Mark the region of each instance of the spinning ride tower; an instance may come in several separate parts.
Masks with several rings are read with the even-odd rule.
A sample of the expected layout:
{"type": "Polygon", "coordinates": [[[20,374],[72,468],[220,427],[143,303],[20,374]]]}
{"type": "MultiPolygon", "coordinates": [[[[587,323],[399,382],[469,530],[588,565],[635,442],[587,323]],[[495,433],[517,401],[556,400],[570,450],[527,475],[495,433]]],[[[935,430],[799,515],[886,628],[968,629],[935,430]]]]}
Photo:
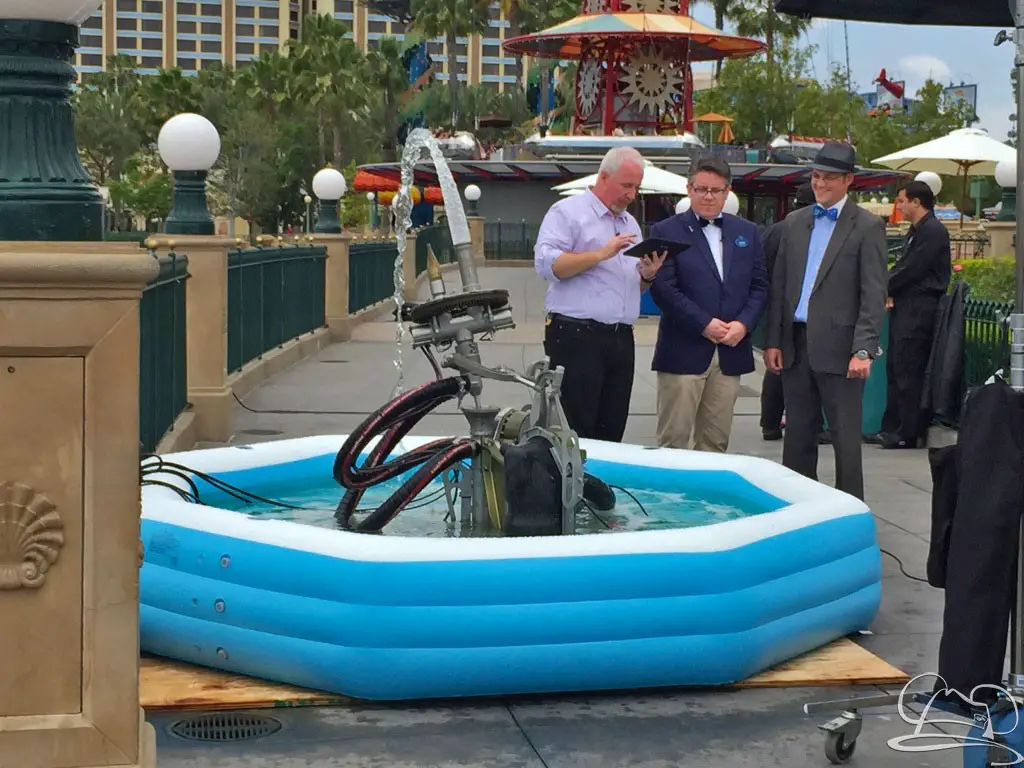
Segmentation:
{"type": "Polygon", "coordinates": [[[618,127],[628,134],[691,132],[693,128],[693,63],[754,55],[766,47],[761,41],[731,35],[703,25],[689,16],[690,0],[582,0],[581,15],[542,31],[509,39],[502,46],[510,52],[541,58],[578,60],[573,132],[598,129],[605,135],[612,135],[618,127]]]}

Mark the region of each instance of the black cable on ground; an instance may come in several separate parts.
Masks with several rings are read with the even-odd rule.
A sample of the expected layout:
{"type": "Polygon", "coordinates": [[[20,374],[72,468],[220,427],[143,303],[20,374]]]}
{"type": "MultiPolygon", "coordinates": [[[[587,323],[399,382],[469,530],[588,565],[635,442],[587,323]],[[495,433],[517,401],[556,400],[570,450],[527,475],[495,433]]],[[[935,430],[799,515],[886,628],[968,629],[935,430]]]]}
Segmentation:
{"type": "Polygon", "coordinates": [[[895,560],[902,574],[906,577],[913,580],[924,583],[929,583],[927,579],[914,576],[907,572],[901,560],[894,554],[884,549],[879,548],[881,552],[889,556],[895,560]]]}

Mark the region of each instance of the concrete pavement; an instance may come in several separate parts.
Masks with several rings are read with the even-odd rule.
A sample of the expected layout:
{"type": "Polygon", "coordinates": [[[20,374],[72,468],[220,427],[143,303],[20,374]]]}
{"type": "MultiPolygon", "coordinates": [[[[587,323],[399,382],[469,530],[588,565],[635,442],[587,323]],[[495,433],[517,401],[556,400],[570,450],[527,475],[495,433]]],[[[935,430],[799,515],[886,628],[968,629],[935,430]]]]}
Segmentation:
{"type": "MultiPolygon", "coordinates": [[[[285,710],[270,713],[286,725],[281,732],[261,740],[213,746],[180,740],[165,733],[174,717],[152,716],[160,734],[159,767],[236,766],[293,768],[319,766],[443,766],[534,767],[605,766],[739,768],[743,766],[828,766],[815,725],[828,717],[804,717],[801,704],[880,690],[873,688],[805,688],[597,695],[327,709],[285,710]]],[[[359,326],[350,342],[332,346],[265,383],[235,408],[236,442],[254,442],[314,434],[345,434],[388,399],[397,381],[394,321],[359,326]]],[[[930,526],[930,475],[925,451],[884,452],[875,446],[864,446],[868,503],[876,515],[880,546],[900,558],[909,574],[923,579],[930,526]]],[[[883,608],[869,633],[854,639],[910,675],[935,671],[942,623],[943,592],[903,576],[893,558],[885,556],[883,608]]],[[[542,355],[544,284],[530,269],[489,267],[480,272],[483,286],[509,289],[518,327],[481,344],[481,355],[487,364],[504,363],[520,370],[542,355]]],[[[907,754],[893,751],[885,740],[913,732],[891,707],[868,711],[852,766],[962,766],[961,751],[907,754]]],[[[657,322],[642,319],[637,329],[636,375],[626,441],[653,446],[655,430],[655,375],[649,370],[657,322]]],[[[732,451],[781,460],[781,443],[762,442],[758,421],[760,373],[745,377],[734,424],[732,451]]],[[[451,405],[422,420],[415,433],[441,435],[465,429],[464,417],[451,405]]],[[[486,382],[485,399],[493,403],[526,403],[528,393],[518,385],[486,382]]],[[[404,376],[408,387],[432,376],[425,358],[410,348],[406,334],[404,376]]],[[[823,446],[820,461],[821,482],[833,482],[832,449],[823,446]]],[[[447,273],[450,287],[458,283],[456,273],[447,273]]]]}

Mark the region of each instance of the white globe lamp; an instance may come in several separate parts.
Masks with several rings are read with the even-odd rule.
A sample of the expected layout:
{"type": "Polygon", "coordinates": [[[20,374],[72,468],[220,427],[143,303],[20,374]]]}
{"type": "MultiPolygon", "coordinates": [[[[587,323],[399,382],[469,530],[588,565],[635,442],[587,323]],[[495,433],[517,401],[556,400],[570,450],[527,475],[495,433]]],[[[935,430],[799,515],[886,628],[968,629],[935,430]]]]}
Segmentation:
{"type": "Polygon", "coordinates": [[[738,196],[731,190],[728,194],[727,199],[723,208],[723,213],[734,215],[739,215],[740,203],[738,196]]]}
{"type": "Polygon", "coordinates": [[[467,210],[467,215],[472,216],[478,216],[478,202],[482,195],[481,189],[476,184],[469,184],[464,191],[464,195],[468,203],[467,210]]]}
{"type": "Polygon", "coordinates": [[[1017,188],[1017,166],[1016,162],[1002,161],[996,165],[994,175],[997,183],[1003,188],[1017,188]]]}
{"type": "Polygon", "coordinates": [[[996,181],[1002,189],[1002,196],[1000,210],[995,221],[1016,221],[1017,194],[1016,190],[1018,182],[1016,161],[1002,161],[996,165],[994,173],[996,181]]]}
{"type": "Polygon", "coordinates": [[[3,48],[0,54],[0,67],[4,72],[0,100],[0,113],[8,117],[0,122],[0,144],[3,148],[3,160],[0,164],[0,241],[98,241],[103,238],[105,203],[102,194],[81,163],[76,140],[72,101],[75,47],[79,44],[79,25],[103,4],[101,0],[3,0],[0,4],[0,16],[5,22],[0,32],[3,48]]]}
{"type": "Polygon", "coordinates": [[[173,173],[172,209],[165,225],[165,231],[170,234],[199,235],[214,235],[214,222],[207,205],[206,182],[208,172],[216,162],[220,154],[221,142],[219,134],[211,122],[203,116],[192,113],[183,113],[170,118],[162,127],[158,136],[158,150],[164,162],[173,173]]]}
{"type": "Polygon", "coordinates": [[[328,233],[339,234],[342,230],[338,210],[338,202],[347,190],[347,184],[341,172],[330,167],[321,170],[314,176],[312,184],[313,190],[319,201],[317,213],[317,223],[314,231],[318,233],[328,233]]]}
{"type": "Polygon", "coordinates": [[[691,206],[691,202],[689,197],[684,197],[679,200],[675,207],[675,214],[683,214],[689,210],[691,206]]]}
{"type": "Polygon", "coordinates": [[[916,175],[915,180],[925,183],[932,191],[934,195],[938,195],[942,188],[942,181],[940,176],[936,173],[928,171],[923,171],[916,175]]]}

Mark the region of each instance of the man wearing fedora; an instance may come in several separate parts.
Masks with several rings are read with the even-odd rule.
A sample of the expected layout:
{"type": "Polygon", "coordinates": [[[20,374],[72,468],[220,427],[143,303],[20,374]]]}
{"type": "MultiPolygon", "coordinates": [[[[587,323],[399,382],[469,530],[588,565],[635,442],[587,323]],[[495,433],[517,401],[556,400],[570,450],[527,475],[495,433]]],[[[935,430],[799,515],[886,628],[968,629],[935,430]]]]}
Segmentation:
{"type": "Polygon", "coordinates": [[[865,382],[880,348],[880,335],[886,310],[887,264],[884,222],[847,197],[857,167],[854,147],[833,141],[824,145],[811,165],[811,183],[816,203],[787,216],[772,279],[766,325],[764,361],[769,370],[781,373],[787,412],[782,464],[812,479],[817,479],[819,416],[824,411],[835,454],[836,488],[863,500],[864,494],[862,459],[862,401],[865,382]]]}

